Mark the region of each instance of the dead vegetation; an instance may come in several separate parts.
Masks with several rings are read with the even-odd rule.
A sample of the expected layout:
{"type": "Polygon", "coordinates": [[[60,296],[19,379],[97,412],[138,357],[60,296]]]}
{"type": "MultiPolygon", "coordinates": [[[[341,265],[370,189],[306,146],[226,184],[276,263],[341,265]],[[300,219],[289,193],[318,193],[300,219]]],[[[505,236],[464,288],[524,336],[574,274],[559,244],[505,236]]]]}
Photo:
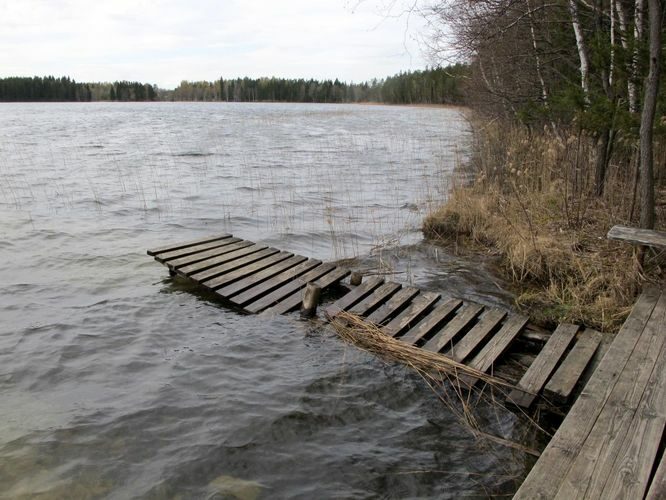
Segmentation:
{"type": "MultiPolygon", "coordinates": [[[[607,240],[606,233],[613,224],[631,224],[637,217],[637,189],[635,179],[635,157],[629,149],[614,156],[626,159],[612,164],[604,197],[594,196],[590,164],[594,164],[596,148],[592,140],[581,134],[565,138],[545,132],[535,134],[522,127],[502,127],[491,125],[477,130],[471,180],[455,187],[446,204],[424,219],[423,230],[427,237],[455,243],[473,251],[489,252],[497,256],[500,270],[515,286],[517,306],[542,324],[570,321],[609,331],[616,330],[626,316],[637,293],[646,281],[661,281],[660,255],[648,254],[643,266],[638,265],[634,250],[630,245],[607,240]]],[[[657,224],[664,220],[664,209],[657,199],[657,224]]],[[[664,165],[664,151],[661,147],[658,165],[664,165]]]]}

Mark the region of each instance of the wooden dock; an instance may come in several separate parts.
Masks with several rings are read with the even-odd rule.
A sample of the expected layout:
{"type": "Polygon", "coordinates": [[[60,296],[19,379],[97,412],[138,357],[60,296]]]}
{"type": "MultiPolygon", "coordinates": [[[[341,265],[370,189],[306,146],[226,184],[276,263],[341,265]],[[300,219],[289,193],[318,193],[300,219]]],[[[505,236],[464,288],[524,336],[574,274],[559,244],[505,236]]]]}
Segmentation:
{"type": "Polygon", "coordinates": [[[663,455],[666,414],[666,336],[663,328],[666,323],[666,294],[652,290],[642,294],[596,370],[514,498],[521,499],[585,499],[589,498],[648,499],[666,499],[666,460],[663,455]]]}
{"type": "MultiPolygon", "coordinates": [[[[666,294],[649,290],[643,294],[565,418],[561,425],[516,495],[517,499],[633,498],[666,499],[666,461],[663,457],[666,416],[666,337],[663,330],[666,323],[666,294]]],[[[507,377],[498,369],[520,341],[531,335],[528,317],[399,284],[374,275],[355,286],[345,284],[346,292],[324,306],[327,318],[333,318],[342,311],[351,312],[380,327],[382,331],[401,341],[451,358],[470,367],[510,382],[514,386],[507,398],[508,402],[523,408],[546,402],[550,406],[571,403],[601,342],[601,335],[596,331],[569,324],[561,324],[542,339],[541,347],[517,376],[507,377]]],[[[315,284],[323,290],[341,283],[351,270],[224,234],[150,250],[148,254],[168,267],[170,273],[192,280],[223,299],[227,304],[249,313],[285,314],[299,309],[306,285],[315,284]]],[[[459,378],[470,389],[477,383],[476,379],[464,375],[459,378]]]]}
{"type": "MultiPolygon", "coordinates": [[[[512,379],[497,372],[497,367],[519,338],[528,334],[528,317],[418,289],[376,277],[368,277],[358,286],[347,285],[348,293],[326,306],[326,317],[333,318],[342,311],[351,312],[381,327],[384,332],[406,343],[447,356],[474,369],[494,375],[516,385],[508,398],[510,403],[526,408],[545,398],[553,404],[567,404],[600,342],[600,335],[594,331],[565,323],[556,329],[521,377],[512,379]]],[[[324,290],[339,283],[351,272],[347,269],[223,234],[203,239],[170,245],[148,251],[156,260],[167,266],[171,274],[189,279],[218,296],[229,305],[250,313],[285,314],[299,309],[306,285],[311,282],[324,290]]],[[[478,382],[475,378],[463,377],[462,381],[470,388],[478,382]]]]}

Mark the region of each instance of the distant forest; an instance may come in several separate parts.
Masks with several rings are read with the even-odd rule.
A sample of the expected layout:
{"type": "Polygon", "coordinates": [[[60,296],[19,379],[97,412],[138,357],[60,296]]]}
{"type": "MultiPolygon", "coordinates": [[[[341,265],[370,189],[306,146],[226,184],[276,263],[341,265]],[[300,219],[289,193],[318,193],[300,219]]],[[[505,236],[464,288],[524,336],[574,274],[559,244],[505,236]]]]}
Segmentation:
{"type": "Polygon", "coordinates": [[[361,83],[349,83],[333,80],[266,78],[252,79],[248,78],[222,79],[215,81],[182,81],[178,87],[172,90],[160,89],[156,86],[139,82],[124,81],[97,83],[80,83],[67,77],[13,77],[0,79],[0,102],[93,101],[213,101],[238,102],[298,102],[331,103],[376,102],[399,104],[462,104],[461,78],[465,75],[467,68],[461,64],[447,67],[405,72],[384,79],[361,83]]]}

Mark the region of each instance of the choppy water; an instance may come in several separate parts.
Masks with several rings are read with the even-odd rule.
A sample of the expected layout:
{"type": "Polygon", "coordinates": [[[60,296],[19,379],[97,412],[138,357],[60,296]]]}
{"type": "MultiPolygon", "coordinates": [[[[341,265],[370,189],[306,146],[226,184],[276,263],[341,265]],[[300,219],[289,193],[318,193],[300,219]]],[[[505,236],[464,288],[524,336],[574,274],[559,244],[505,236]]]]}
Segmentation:
{"type": "MultiPolygon", "coordinates": [[[[464,155],[469,130],[458,111],[447,109],[333,105],[135,104],[3,104],[0,111],[0,498],[390,498],[483,496],[512,491],[528,460],[519,452],[476,442],[413,373],[342,345],[324,325],[287,318],[245,316],[227,310],[178,281],[168,280],[164,268],[145,255],[147,247],[224,231],[322,259],[360,257],[361,265],[396,269],[398,278],[427,288],[502,306],[509,296],[487,279],[483,269],[421,242],[419,226],[425,212],[445,196],[452,168],[464,155]]],[[[520,432],[513,415],[479,407],[479,413],[496,433],[512,439],[520,432]]]]}

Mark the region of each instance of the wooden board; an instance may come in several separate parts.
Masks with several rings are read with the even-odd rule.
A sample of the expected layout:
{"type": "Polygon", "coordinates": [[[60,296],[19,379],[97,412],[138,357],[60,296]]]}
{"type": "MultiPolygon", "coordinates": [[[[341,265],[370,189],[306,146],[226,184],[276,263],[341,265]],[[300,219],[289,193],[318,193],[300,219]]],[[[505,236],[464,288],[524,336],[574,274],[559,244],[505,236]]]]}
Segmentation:
{"type": "MultiPolygon", "coordinates": [[[[292,280],[304,274],[320,265],[322,261],[315,259],[309,259],[267,280],[257,284],[234,296],[230,300],[234,303],[240,306],[250,303],[280,287],[292,280]]],[[[219,289],[217,293],[222,293],[219,289]]]]}
{"type": "Polygon", "coordinates": [[[414,345],[421,339],[425,337],[431,332],[443,323],[449,320],[458,308],[462,305],[462,301],[458,299],[449,299],[437,306],[423,319],[409,330],[400,340],[406,343],[414,345]]]}
{"type": "Polygon", "coordinates": [[[352,290],[350,292],[339,299],[333,304],[327,307],[326,311],[326,315],[332,318],[333,317],[341,312],[349,309],[384,283],[384,279],[381,277],[369,277],[363,281],[363,283],[352,290]]]}
{"type": "MultiPolygon", "coordinates": [[[[303,289],[301,289],[284,299],[278,304],[264,311],[267,314],[271,314],[275,315],[288,313],[299,308],[302,302],[303,297],[303,289]]],[[[337,268],[313,282],[314,284],[320,287],[322,291],[337,283],[350,274],[350,271],[342,268],[337,268]]]]}
{"type": "Polygon", "coordinates": [[[203,271],[189,274],[188,277],[198,283],[213,279],[214,278],[221,277],[231,272],[247,266],[253,263],[270,256],[279,253],[279,250],[270,247],[250,254],[244,257],[225,262],[203,271]]]}
{"type": "Polygon", "coordinates": [[[419,289],[412,287],[405,287],[392,296],[389,300],[367,317],[367,320],[378,325],[381,324],[401,310],[407,303],[419,293],[419,289]]]}
{"type": "Polygon", "coordinates": [[[444,353],[448,356],[461,363],[490,336],[490,334],[498,328],[502,320],[506,317],[507,313],[498,309],[493,308],[486,310],[476,325],[458,342],[452,347],[454,348],[444,353]]]}
{"type": "MultiPolygon", "coordinates": [[[[294,255],[288,252],[280,252],[264,258],[251,264],[245,265],[237,270],[218,277],[201,281],[202,285],[209,289],[214,290],[218,289],[235,282],[241,279],[256,273],[273,265],[286,260],[294,255]]],[[[196,279],[196,275],[192,277],[196,279]]]]}
{"type": "Polygon", "coordinates": [[[531,500],[537,498],[554,498],[564,478],[571,468],[581,449],[626,365],[654,309],[660,294],[657,290],[648,290],[640,296],[630,315],[623,325],[598,366],[555,434],[519,489],[514,498],[521,500],[531,500]]]}
{"type": "Polygon", "coordinates": [[[663,500],[666,496],[666,454],[662,455],[662,456],[653,478],[645,500],[663,500]]]}
{"type": "Polygon", "coordinates": [[[253,313],[258,313],[277,304],[283,299],[288,297],[302,288],[306,286],[308,282],[317,280],[324,275],[332,271],[336,266],[332,264],[321,264],[321,265],[298,277],[293,279],[266,295],[243,306],[244,309],[253,313]]]}
{"type": "Polygon", "coordinates": [[[147,255],[153,256],[162,253],[188,247],[213,241],[226,238],[230,238],[232,236],[229,234],[219,234],[217,235],[213,235],[194,240],[160,247],[151,249],[147,251],[147,255]]]}
{"type": "Polygon", "coordinates": [[[155,255],[155,260],[161,263],[184,257],[201,252],[217,248],[241,241],[241,239],[229,237],[229,238],[220,239],[215,241],[166,252],[155,255]]]}
{"type": "Polygon", "coordinates": [[[567,403],[575,387],[598,348],[602,337],[600,332],[588,329],[580,334],[573,347],[561,364],[550,379],[544,389],[544,397],[553,403],[563,404],[567,403]]]}
{"type": "Polygon", "coordinates": [[[385,301],[400,289],[402,285],[394,282],[388,282],[381,285],[365,298],[349,309],[350,313],[363,316],[385,301]]]}
{"type": "Polygon", "coordinates": [[[518,406],[528,409],[536,398],[571,343],[574,339],[579,329],[577,325],[562,323],[556,329],[549,340],[534,360],[518,383],[516,388],[511,391],[507,398],[508,401],[518,406]]]}
{"type": "Polygon", "coordinates": [[[217,288],[216,292],[220,295],[227,298],[232,297],[266,281],[294,267],[307,261],[305,256],[295,255],[285,260],[277,262],[272,264],[267,268],[252,274],[234,283],[217,288]]]}
{"type": "MultiPolygon", "coordinates": [[[[528,318],[521,315],[511,315],[501,328],[467,365],[479,371],[485,372],[489,371],[498,358],[504,353],[514,339],[519,335],[521,331],[528,322],[528,318]]],[[[478,380],[475,376],[463,375],[459,377],[462,384],[470,388],[474,386],[478,380]]]]}
{"type": "Polygon", "coordinates": [[[242,240],[225,246],[172,260],[166,263],[167,267],[172,270],[176,270],[180,268],[218,256],[223,255],[255,244],[251,242],[242,240]]]}
{"type": "Polygon", "coordinates": [[[387,334],[395,337],[407,330],[417,322],[420,316],[439,300],[440,295],[432,292],[422,292],[414,299],[407,309],[406,309],[381,329],[387,334]]]}
{"type": "MultiPolygon", "coordinates": [[[[659,438],[654,438],[657,432],[660,438],[663,427],[657,418],[664,415],[664,407],[657,408],[656,404],[664,401],[661,396],[665,376],[663,357],[660,364],[660,354],[666,338],[663,329],[666,318],[666,296],[662,296],[657,303],[611,392],[559,488],[556,498],[580,498],[584,496],[597,496],[603,491],[613,472],[617,472],[614,466],[615,460],[625,456],[634,438],[640,438],[641,458],[647,460],[649,455],[653,461],[659,445],[659,438]],[[646,408],[638,422],[633,420],[640,407],[646,408]],[[659,428],[654,429],[655,422],[659,428]],[[644,437],[650,438],[643,442],[644,437]],[[636,426],[642,429],[638,432],[636,426]]],[[[625,493],[632,493],[621,498],[643,498],[651,468],[647,472],[642,470],[626,471],[632,484],[627,484],[625,493]]]]}
{"type": "Polygon", "coordinates": [[[461,333],[483,310],[483,306],[469,303],[465,305],[456,315],[453,319],[429,340],[422,348],[434,352],[438,352],[452,343],[455,337],[461,333]]]}
{"type": "Polygon", "coordinates": [[[638,245],[643,245],[661,248],[666,248],[666,232],[628,227],[617,225],[611,228],[607,235],[608,239],[623,241],[638,245]]]}
{"type": "Polygon", "coordinates": [[[265,245],[255,244],[250,244],[252,245],[245,246],[234,251],[227,251],[222,254],[186,265],[181,265],[177,267],[167,264],[174,270],[180,275],[187,276],[207,270],[211,268],[254,253],[258,252],[267,248],[265,245]]]}

